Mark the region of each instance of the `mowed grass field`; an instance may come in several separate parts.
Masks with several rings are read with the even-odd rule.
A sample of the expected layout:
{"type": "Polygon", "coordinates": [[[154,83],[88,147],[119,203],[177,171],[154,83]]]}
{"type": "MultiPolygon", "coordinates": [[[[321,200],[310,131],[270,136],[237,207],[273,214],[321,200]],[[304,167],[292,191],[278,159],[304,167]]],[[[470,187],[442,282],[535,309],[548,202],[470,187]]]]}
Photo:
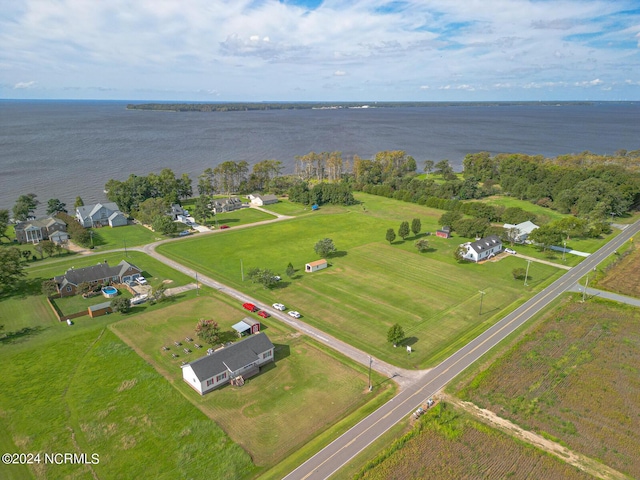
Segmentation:
{"type": "Polygon", "coordinates": [[[582,304],[574,299],[548,313],[544,321],[496,361],[472,378],[466,378],[457,387],[459,396],[527,428],[567,445],[571,449],[597,460],[633,478],[640,478],[640,416],[638,412],[640,405],[640,311],[636,308],[593,299],[582,304]]]}
{"type": "Polygon", "coordinates": [[[423,416],[410,432],[396,441],[361,469],[352,479],[377,480],[437,478],[444,480],[455,480],[465,478],[551,479],[589,479],[593,477],[544,452],[516,440],[506,434],[485,425],[448,405],[439,404],[423,416]]]}
{"type": "Polygon", "coordinates": [[[143,245],[167,238],[167,237],[157,232],[154,232],[142,225],[134,224],[113,228],[109,227],[93,228],[93,243],[96,250],[106,250],[137,246],[143,245]]]}
{"type": "Polygon", "coordinates": [[[31,478],[55,479],[62,478],[147,479],[204,478],[208,476],[231,479],[252,477],[256,470],[251,458],[216,425],[174,388],[132,349],[106,328],[109,324],[127,317],[117,314],[92,319],[83,316],[71,327],[58,321],[42,296],[26,294],[0,298],[0,313],[5,337],[0,338],[0,364],[4,367],[0,379],[0,442],[3,452],[98,453],[101,463],[94,465],[35,465],[31,468],[0,464],[0,479],[31,478]],[[26,327],[25,333],[15,335],[26,327]]]}
{"type": "Polygon", "coordinates": [[[375,375],[374,382],[379,385],[372,394],[368,392],[368,377],[366,368],[354,365],[338,355],[276,321],[264,319],[262,330],[276,346],[275,362],[262,367],[260,374],[248,379],[243,387],[225,386],[202,397],[183,381],[180,366],[181,361],[192,361],[204,355],[205,348],[197,349],[185,341],[185,337],[191,337],[198,341],[193,330],[199,318],[213,318],[219,323],[223,332],[232,332],[231,326],[247,315],[234,304],[208,297],[190,300],[155,313],[142,315],[112,325],[112,329],[169,380],[184,396],[224,429],[234,441],[248,451],[257,466],[270,467],[343,418],[377,397],[385,397],[393,392],[392,384],[375,375]],[[185,344],[194,352],[186,355],[183,350],[185,344]],[[181,341],[182,347],[174,347],[175,340],[181,341]],[[163,351],[161,346],[168,346],[171,350],[163,351]],[[176,353],[180,356],[174,359],[171,353],[176,353]]]}
{"type": "Polygon", "coordinates": [[[365,203],[348,208],[334,207],[279,223],[162,245],[157,251],[199,271],[249,293],[269,305],[278,301],[301,313],[304,320],[386,361],[408,368],[420,368],[432,365],[478,334],[496,320],[501,312],[528,297],[533,290],[555,278],[559,271],[554,267],[532,263],[528,288],[510,274],[515,267],[526,267],[526,261],[516,256],[502,255],[499,260],[483,264],[457,263],[452,253],[463,238],[444,239],[429,235],[430,252],[419,254],[413,245],[415,238],[396,240],[392,246],[383,239],[387,228],[397,228],[401,221],[420,217],[424,231],[435,231],[441,211],[385,198],[362,194],[357,197],[365,203]],[[338,251],[329,268],[312,274],[304,274],[304,264],[318,258],[313,249],[316,242],[325,237],[333,239],[338,251]],[[242,279],[241,263],[246,271],[252,267],[267,267],[284,278],[271,292],[242,279]],[[414,351],[409,357],[404,348],[394,348],[386,342],[387,330],[395,323],[401,324],[414,351]],[[283,274],[290,261],[298,271],[291,280],[283,274]]]}

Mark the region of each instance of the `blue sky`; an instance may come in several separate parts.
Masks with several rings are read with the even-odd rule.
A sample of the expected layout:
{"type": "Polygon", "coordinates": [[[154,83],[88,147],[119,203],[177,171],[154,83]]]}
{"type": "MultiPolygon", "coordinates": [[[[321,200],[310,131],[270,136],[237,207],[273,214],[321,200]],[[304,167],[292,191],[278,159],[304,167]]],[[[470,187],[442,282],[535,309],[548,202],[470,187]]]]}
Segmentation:
{"type": "Polygon", "coordinates": [[[640,100],[640,0],[533,0],[385,1],[373,0],[107,0],[17,0],[4,3],[0,13],[0,98],[172,100],[197,101],[440,101],[525,100],[640,100]]]}

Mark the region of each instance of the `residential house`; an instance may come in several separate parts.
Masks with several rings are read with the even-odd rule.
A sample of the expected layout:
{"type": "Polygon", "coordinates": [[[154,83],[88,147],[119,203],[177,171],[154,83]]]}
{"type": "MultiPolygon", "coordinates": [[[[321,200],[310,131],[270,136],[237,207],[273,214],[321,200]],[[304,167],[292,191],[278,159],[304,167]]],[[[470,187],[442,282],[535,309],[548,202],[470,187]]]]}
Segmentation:
{"type": "Polygon", "coordinates": [[[503,228],[508,231],[509,238],[513,239],[513,243],[532,243],[527,239],[531,232],[539,227],[530,221],[526,221],[518,224],[504,224],[503,228]]]}
{"type": "Polygon", "coordinates": [[[211,202],[210,207],[215,214],[224,213],[234,211],[242,208],[242,201],[237,197],[232,197],[224,199],[215,199],[211,202]]]}
{"type": "Polygon", "coordinates": [[[177,220],[179,221],[183,221],[183,219],[189,216],[189,212],[177,204],[172,204],[169,213],[170,217],[175,221],[177,220]]]}
{"type": "Polygon", "coordinates": [[[17,241],[22,244],[27,243],[31,243],[36,244],[43,240],[47,240],[58,241],[55,243],[61,243],[69,238],[66,232],[66,223],[62,220],[55,217],[49,216],[17,223],[14,227],[17,241]],[[55,238],[51,238],[55,233],[59,233],[55,238]]]}
{"type": "Polygon", "coordinates": [[[305,266],[305,272],[310,273],[315,272],[321,269],[327,268],[328,265],[327,260],[323,259],[308,263],[305,266]]]}
{"type": "Polygon", "coordinates": [[[76,208],[76,218],[81,225],[86,228],[92,227],[109,225],[110,227],[114,227],[127,225],[127,218],[119,209],[116,203],[110,202],[106,203],[99,203],[92,205],[81,206],[76,208]]]}
{"type": "Polygon", "coordinates": [[[123,283],[134,280],[141,275],[142,270],[124,260],[122,260],[117,266],[109,266],[107,261],[88,267],[76,269],[72,268],[68,270],[64,275],[53,277],[58,287],[58,293],[61,297],[65,297],[75,295],[79,284],[85,282],[91,284],[123,283]]]}
{"type": "Polygon", "coordinates": [[[256,193],[248,195],[248,200],[249,198],[251,204],[257,206],[262,206],[267,205],[274,204],[279,202],[277,196],[270,194],[254,194],[256,193]]]}
{"type": "Polygon", "coordinates": [[[473,242],[467,242],[461,246],[466,247],[467,250],[463,257],[465,259],[477,262],[493,257],[502,250],[502,242],[497,235],[492,235],[473,242]]]}
{"type": "Polygon", "coordinates": [[[208,355],[182,366],[183,380],[195,390],[202,395],[220,386],[230,382],[243,384],[245,378],[259,373],[260,366],[274,360],[274,345],[264,333],[260,333],[246,337],[242,340],[214,351],[209,350],[208,355]]]}

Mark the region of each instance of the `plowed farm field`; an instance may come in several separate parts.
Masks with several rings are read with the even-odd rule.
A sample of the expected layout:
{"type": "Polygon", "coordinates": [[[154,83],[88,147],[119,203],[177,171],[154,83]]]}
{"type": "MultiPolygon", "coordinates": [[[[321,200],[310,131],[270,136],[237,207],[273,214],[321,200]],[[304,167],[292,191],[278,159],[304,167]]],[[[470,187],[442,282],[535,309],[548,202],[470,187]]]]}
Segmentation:
{"type": "Polygon", "coordinates": [[[585,303],[570,301],[548,314],[545,320],[492,365],[462,386],[457,395],[495,413],[527,429],[561,442],[574,451],[599,461],[633,478],[640,478],[640,362],[640,309],[599,300],[591,300],[585,303]]]}

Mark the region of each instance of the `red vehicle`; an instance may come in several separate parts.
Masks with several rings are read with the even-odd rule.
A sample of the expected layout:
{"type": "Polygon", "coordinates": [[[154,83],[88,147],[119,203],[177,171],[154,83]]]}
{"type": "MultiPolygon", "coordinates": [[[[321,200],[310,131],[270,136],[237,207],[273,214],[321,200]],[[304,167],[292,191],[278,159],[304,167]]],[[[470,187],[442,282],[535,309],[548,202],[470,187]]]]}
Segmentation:
{"type": "Polygon", "coordinates": [[[222,229],[226,229],[230,228],[229,226],[225,224],[226,225],[222,225],[218,228],[222,229]]]}
{"type": "Polygon", "coordinates": [[[244,303],[242,307],[252,312],[255,312],[259,310],[254,304],[250,303],[244,303]]]}
{"type": "Polygon", "coordinates": [[[266,318],[270,317],[270,314],[265,311],[260,311],[258,312],[258,316],[259,316],[266,319],[266,318]]]}

